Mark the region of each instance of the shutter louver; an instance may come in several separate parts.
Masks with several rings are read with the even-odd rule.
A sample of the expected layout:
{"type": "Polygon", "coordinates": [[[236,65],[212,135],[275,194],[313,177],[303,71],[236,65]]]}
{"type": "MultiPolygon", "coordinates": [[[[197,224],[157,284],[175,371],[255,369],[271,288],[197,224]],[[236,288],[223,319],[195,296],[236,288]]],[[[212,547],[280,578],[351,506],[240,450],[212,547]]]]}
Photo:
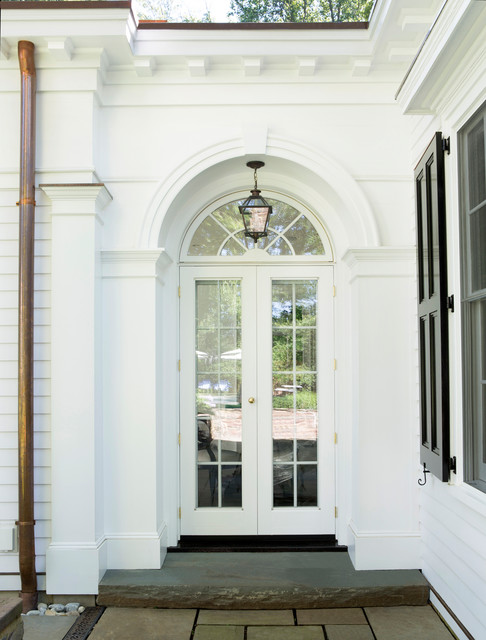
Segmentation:
{"type": "Polygon", "coordinates": [[[442,481],[448,481],[450,452],[449,429],[449,372],[448,339],[447,276],[445,201],[444,154],[442,144],[442,135],[439,131],[435,136],[415,170],[417,227],[418,302],[420,371],[421,436],[420,459],[427,469],[442,481]]]}

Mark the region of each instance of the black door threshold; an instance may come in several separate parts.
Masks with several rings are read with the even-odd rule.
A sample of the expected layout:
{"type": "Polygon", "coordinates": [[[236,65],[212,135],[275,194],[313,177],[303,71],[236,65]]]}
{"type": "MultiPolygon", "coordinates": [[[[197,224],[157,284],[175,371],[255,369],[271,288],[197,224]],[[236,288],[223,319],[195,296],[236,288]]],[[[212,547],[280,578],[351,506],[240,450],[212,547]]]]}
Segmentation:
{"type": "Polygon", "coordinates": [[[337,544],[335,536],[331,535],[290,535],[232,536],[182,536],[177,546],[168,548],[168,553],[189,552],[292,552],[312,551],[319,552],[347,552],[347,546],[337,544]]]}

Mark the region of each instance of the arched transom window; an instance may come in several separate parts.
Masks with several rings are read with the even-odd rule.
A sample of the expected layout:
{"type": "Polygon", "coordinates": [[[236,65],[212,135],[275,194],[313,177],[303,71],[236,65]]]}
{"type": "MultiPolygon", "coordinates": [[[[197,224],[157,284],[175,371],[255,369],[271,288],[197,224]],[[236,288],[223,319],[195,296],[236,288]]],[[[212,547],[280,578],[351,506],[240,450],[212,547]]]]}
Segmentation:
{"type": "Polygon", "coordinates": [[[268,237],[259,239],[256,244],[253,239],[245,237],[243,223],[238,207],[240,200],[235,200],[222,204],[208,214],[197,218],[189,230],[182,248],[181,259],[189,261],[199,261],[205,258],[251,259],[256,251],[261,258],[265,252],[267,258],[295,258],[307,260],[318,258],[327,262],[333,260],[331,246],[326,232],[313,217],[309,210],[304,212],[287,202],[266,197],[273,210],[269,220],[268,237]]]}

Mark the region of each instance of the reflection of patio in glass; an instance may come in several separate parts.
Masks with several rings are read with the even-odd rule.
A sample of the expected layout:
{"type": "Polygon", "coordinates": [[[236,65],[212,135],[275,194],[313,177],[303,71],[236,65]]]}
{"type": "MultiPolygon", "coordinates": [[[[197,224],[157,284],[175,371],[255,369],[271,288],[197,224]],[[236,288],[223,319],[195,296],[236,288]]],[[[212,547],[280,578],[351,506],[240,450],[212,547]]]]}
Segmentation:
{"type": "MultiPolygon", "coordinates": [[[[273,428],[273,438],[277,440],[287,439],[291,440],[295,439],[300,440],[317,440],[317,410],[274,409],[272,418],[273,428]]],[[[241,441],[241,408],[236,409],[215,409],[210,416],[211,420],[211,439],[218,440],[241,441]]]]}

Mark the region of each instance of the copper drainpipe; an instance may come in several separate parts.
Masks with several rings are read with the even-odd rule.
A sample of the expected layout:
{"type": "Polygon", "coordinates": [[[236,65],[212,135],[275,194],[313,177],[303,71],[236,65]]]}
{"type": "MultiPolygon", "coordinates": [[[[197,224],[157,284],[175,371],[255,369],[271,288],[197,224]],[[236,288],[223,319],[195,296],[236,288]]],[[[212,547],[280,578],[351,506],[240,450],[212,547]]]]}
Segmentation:
{"type": "Polygon", "coordinates": [[[21,136],[20,159],[19,240],[19,282],[18,403],[19,503],[18,538],[19,542],[19,565],[21,581],[21,597],[23,601],[23,611],[26,612],[37,607],[37,579],[35,567],[34,504],[33,407],[33,346],[34,258],[35,194],[35,115],[36,77],[33,43],[26,41],[18,41],[18,53],[21,76],[21,136]]]}

